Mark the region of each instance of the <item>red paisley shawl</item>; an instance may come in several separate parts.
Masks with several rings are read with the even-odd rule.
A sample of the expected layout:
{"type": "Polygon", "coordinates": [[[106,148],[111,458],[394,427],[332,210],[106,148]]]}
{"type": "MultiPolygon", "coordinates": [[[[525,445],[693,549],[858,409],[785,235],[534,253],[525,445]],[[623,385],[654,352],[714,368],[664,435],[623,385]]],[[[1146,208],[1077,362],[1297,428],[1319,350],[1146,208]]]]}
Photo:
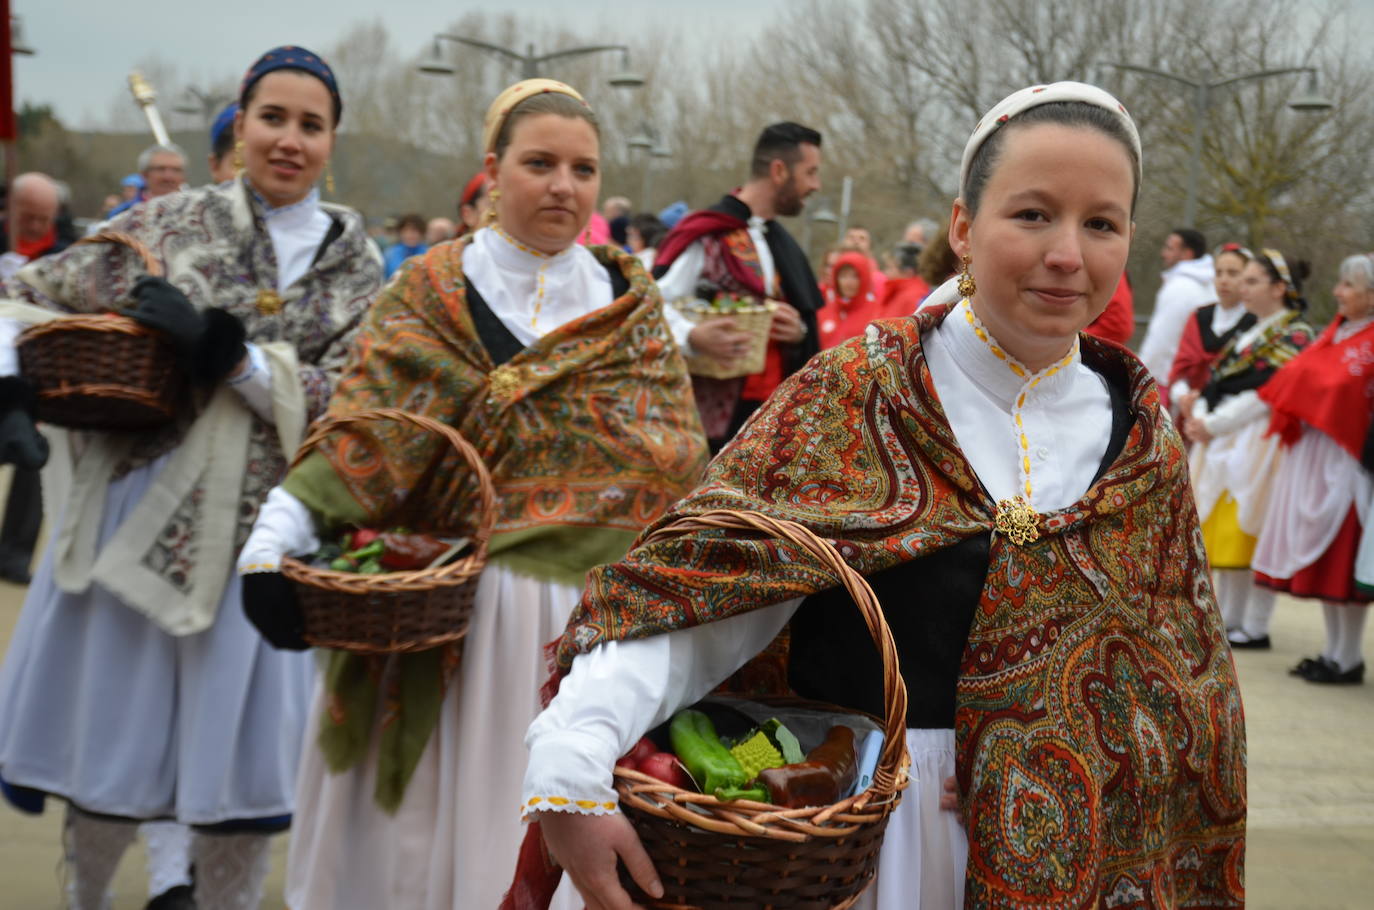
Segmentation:
{"type": "MultiPolygon", "coordinates": [[[[1244,903],[1245,743],[1239,688],[1212,591],[1183,449],[1146,370],[1119,347],[1083,336],[1084,359],[1129,387],[1133,421],[1123,452],[1080,501],[1040,519],[1041,540],[1023,548],[994,536],[988,575],[963,658],[956,713],[957,767],[970,843],[966,907],[1238,907],[1244,903]]],[[[877,330],[822,353],[788,380],[712,464],[702,485],[659,522],[720,508],[750,510],[806,524],[866,575],[939,550],[967,537],[993,534],[995,506],[953,437],[926,364],[920,338],[949,312],[945,307],[875,324],[877,330]]],[[[787,544],[717,530],[636,547],[621,563],[597,568],[557,650],[560,668],[601,641],[642,637],[718,619],[828,588],[835,582],[819,565],[787,544]]],[[[921,609],[920,595],[885,609],[921,609]]]]}
{"type": "Polygon", "coordinates": [[[1341,342],[1335,342],[1334,335],[1345,319],[1337,317],[1314,343],[1281,368],[1259,391],[1259,395],[1272,409],[1270,432],[1279,434],[1286,444],[1293,445],[1302,434],[1304,423],[1331,437],[1356,459],[1360,459],[1374,413],[1374,324],[1367,326],[1341,342]]]}

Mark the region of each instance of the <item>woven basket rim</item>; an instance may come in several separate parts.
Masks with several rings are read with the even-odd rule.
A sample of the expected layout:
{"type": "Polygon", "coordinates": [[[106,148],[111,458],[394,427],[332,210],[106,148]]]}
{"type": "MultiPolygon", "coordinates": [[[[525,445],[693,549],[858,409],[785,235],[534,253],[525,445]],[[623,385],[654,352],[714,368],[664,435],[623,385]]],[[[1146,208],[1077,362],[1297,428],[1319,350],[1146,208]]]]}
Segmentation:
{"type": "Polygon", "coordinates": [[[375,408],[344,415],[326,417],[314,423],[292,462],[294,468],[335,430],[382,419],[408,423],[441,436],[452,445],[470,466],[477,478],[480,515],[478,526],[470,536],[472,549],[466,556],[442,566],[365,575],[312,566],[288,555],[282,558],[281,572],[292,581],[313,587],[349,594],[425,591],[442,586],[463,584],[477,577],[486,566],[488,542],[494,527],[496,508],[496,495],[489,471],[478,452],[452,427],[427,416],[394,408],[375,408]]]}
{"type": "Polygon", "coordinates": [[[714,509],[698,516],[682,518],[647,535],[640,543],[661,542],[701,530],[716,529],[753,530],[804,549],[831,569],[851,594],[881,655],[884,680],[884,716],[880,722],[886,737],[871,787],[828,806],[791,809],[743,800],[723,802],[710,795],[679,788],[633,770],[614,768],[615,787],[622,802],[647,814],[725,836],[763,838],[801,843],[820,838],[842,837],[886,817],[898,803],[905,788],[910,761],[905,742],[906,693],[895,644],[876,597],[866,580],[842,559],[836,549],[800,524],[756,513],[714,509]]]}

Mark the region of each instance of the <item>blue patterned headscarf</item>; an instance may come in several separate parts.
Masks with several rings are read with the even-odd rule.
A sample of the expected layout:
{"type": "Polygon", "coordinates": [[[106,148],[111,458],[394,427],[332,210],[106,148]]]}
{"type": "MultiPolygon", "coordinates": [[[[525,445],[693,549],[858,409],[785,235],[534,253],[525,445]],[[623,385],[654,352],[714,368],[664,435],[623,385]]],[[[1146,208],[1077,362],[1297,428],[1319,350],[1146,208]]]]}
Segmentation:
{"type": "Polygon", "coordinates": [[[219,114],[210,129],[210,149],[214,150],[225,130],[232,128],[235,116],[239,108],[238,102],[230,102],[219,114]]]}
{"type": "Polygon", "coordinates": [[[342,100],[332,69],[316,54],[304,48],[288,45],[275,48],[262,55],[247,71],[240,86],[239,97],[239,106],[246,109],[246,97],[254,85],[267,74],[279,70],[290,69],[300,71],[316,77],[325,85],[333,100],[334,127],[337,127],[342,111],[342,100]]]}

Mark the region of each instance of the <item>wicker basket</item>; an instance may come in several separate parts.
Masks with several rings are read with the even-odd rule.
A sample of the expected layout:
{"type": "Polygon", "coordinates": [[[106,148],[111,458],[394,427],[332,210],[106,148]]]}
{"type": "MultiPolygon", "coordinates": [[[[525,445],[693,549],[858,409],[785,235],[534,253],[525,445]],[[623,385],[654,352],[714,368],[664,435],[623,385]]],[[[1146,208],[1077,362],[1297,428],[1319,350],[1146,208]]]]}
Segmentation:
{"type": "Polygon", "coordinates": [[[884,674],[884,745],[870,789],[829,806],[789,809],[741,800],[722,802],[711,796],[681,789],[635,771],[615,768],[615,783],[622,809],[632,822],[666,889],[663,900],[653,901],[622,874],[625,885],[639,904],[664,910],[828,910],[851,907],[873,878],[887,822],[905,787],[909,761],[905,746],[906,691],[900,674],[896,647],[874,594],[862,577],[845,563],[835,550],[800,525],[757,514],[720,510],[674,522],[644,539],[648,543],[706,529],[748,529],[791,543],[823,561],[848,589],[864,618],[881,654],[884,674]]]}
{"type": "Polygon", "coordinates": [[[752,375],[764,371],[770,330],[776,305],[770,300],[761,306],[751,310],[718,312],[696,309],[686,306],[679,307],[679,311],[695,325],[709,319],[727,317],[734,321],[737,327],[751,334],[749,350],[742,356],[726,363],[703,354],[694,354],[687,358],[689,374],[716,379],[729,379],[752,375]]]}
{"type": "Polygon", "coordinates": [[[454,428],[425,416],[387,408],[319,421],[302,445],[296,464],[333,430],[381,419],[405,422],[444,437],[470,465],[477,479],[479,517],[468,554],[443,566],[415,570],[365,575],[312,566],[288,557],[282,561],[282,573],[293,582],[304,620],[304,638],[314,646],[365,654],[395,653],[424,650],[463,638],[468,629],[477,582],[486,561],[487,545],[495,518],[495,492],[487,468],[476,451],[454,428]]]}
{"type": "MultiPolygon", "coordinates": [[[[170,423],[180,408],[186,388],[185,380],[176,363],[174,352],[163,336],[129,318],[112,313],[65,317],[30,327],[18,337],[18,351],[22,374],[34,387],[37,394],[37,419],[67,428],[109,431],[139,431],[170,423]]],[[[80,240],[78,244],[100,243],[122,245],[133,250],[141,258],[148,275],[159,276],[163,270],[148,248],[131,235],[118,232],[102,232],[80,240]]]]}

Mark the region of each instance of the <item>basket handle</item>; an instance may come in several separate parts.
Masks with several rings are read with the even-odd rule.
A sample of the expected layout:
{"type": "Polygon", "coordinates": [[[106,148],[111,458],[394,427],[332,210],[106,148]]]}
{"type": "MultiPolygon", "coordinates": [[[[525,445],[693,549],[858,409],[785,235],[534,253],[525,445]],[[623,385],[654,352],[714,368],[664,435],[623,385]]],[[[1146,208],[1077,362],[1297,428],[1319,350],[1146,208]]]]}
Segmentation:
{"type": "Polygon", "coordinates": [[[376,408],[349,414],[322,418],[314,423],[290,465],[294,468],[333,431],[377,420],[391,420],[412,425],[439,435],[453,446],[473,470],[477,478],[480,515],[478,526],[472,535],[473,554],[484,560],[488,542],[494,526],[496,507],[496,494],[488,469],[477,450],[455,429],[447,424],[429,417],[395,408],[376,408]]]}
{"type": "Polygon", "coordinates": [[[773,518],[760,513],[729,510],[711,510],[697,516],[681,518],[654,531],[642,540],[641,544],[665,541],[706,530],[753,530],[792,544],[816,557],[848,590],[865,622],[882,659],[885,740],[873,781],[873,789],[885,795],[897,791],[906,757],[906,732],[907,692],[900,671],[897,649],[875,594],[862,575],[846,563],[835,548],[797,522],[773,518]]]}
{"type": "Polygon", "coordinates": [[[154,277],[161,277],[163,273],[162,265],[146,245],[132,234],[120,231],[106,230],[83,238],[75,242],[72,246],[91,244],[104,244],[121,245],[127,247],[139,256],[147,273],[154,277]]]}

